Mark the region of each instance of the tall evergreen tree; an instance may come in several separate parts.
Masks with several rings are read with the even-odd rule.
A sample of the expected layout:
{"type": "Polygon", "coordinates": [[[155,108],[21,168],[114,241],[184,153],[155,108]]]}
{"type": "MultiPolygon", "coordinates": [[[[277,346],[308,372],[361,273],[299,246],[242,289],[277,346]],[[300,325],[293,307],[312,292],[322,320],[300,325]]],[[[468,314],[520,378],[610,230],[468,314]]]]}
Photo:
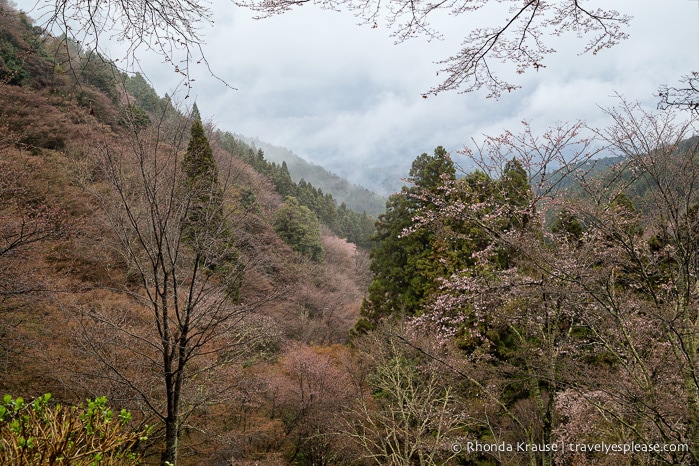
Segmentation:
{"type": "MultiPolygon", "coordinates": [[[[220,185],[217,165],[197,109],[196,104],[193,109],[194,120],[191,127],[190,141],[182,162],[183,171],[185,175],[185,193],[192,205],[184,225],[184,237],[198,254],[202,251],[208,251],[200,258],[208,270],[221,276],[241,277],[239,258],[235,251],[234,240],[224,213],[223,198],[223,190],[220,185]],[[217,243],[219,247],[212,247],[212,243],[217,243]]],[[[241,280],[234,280],[226,282],[226,290],[231,299],[238,300],[241,280]]]]}
{"type": "MultiPolygon", "coordinates": [[[[200,118],[195,118],[192,124],[190,139],[182,164],[183,171],[186,176],[185,186],[187,193],[194,205],[189,221],[190,227],[202,226],[210,222],[212,215],[216,216],[221,214],[222,193],[219,185],[218,168],[211,148],[200,118]]],[[[193,111],[194,115],[199,115],[195,105],[193,111]]]]}
{"type": "Polygon", "coordinates": [[[373,322],[383,317],[393,314],[415,314],[419,309],[429,290],[436,285],[433,279],[425,273],[429,268],[435,234],[427,228],[421,227],[406,237],[403,233],[413,225],[413,216],[420,210],[429,209],[429,193],[435,194],[444,181],[455,180],[455,167],[447,151],[441,146],[435,149],[433,156],[423,153],[415,159],[411,167],[409,181],[414,184],[410,187],[404,186],[400,193],[392,195],[386,203],[386,212],[376,221],[375,246],[371,252],[371,267],[374,277],[369,289],[369,295],[362,305],[362,315],[373,322]]]}
{"type": "Polygon", "coordinates": [[[275,169],[273,173],[273,179],[277,192],[283,196],[295,196],[297,193],[296,185],[293,181],[285,161],[282,161],[281,166],[274,164],[273,165],[275,169]]]}
{"type": "MultiPolygon", "coordinates": [[[[205,133],[201,119],[198,117],[192,122],[190,140],[183,161],[183,169],[188,178],[190,187],[204,187],[198,185],[203,184],[211,186],[218,184],[218,170],[211,147],[205,133]]],[[[193,113],[199,114],[195,106],[193,113]]]]}
{"type": "Polygon", "coordinates": [[[191,114],[190,118],[194,121],[198,121],[197,120],[201,122],[201,116],[200,112],[196,103],[194,103],[192,107],[191,114]]]}

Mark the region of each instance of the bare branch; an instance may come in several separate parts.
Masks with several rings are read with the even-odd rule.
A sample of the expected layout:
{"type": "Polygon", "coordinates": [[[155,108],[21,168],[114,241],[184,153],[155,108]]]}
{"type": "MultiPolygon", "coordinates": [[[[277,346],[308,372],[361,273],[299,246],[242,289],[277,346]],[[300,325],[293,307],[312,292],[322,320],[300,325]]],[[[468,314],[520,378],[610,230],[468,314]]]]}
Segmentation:
{"type": "MultiPolygon", "coordinates": [[[[551,37],[571,33],[590,37],[582,52],[595,54],[604,49],[612,47],[628,37],[624,29],[632,18],[610,9],[586,8],[580,0],[547,1],[543,0],[508,0],[499,2],[509,4],[509,16],[495,25],[475,28],[464,38],[462,48],[457,54],[437,62],[445,67],[439,72],[447,75],[442,83],[430,89],[427,93],[436,93],[452,90],[471,92],[484,88],[488,91],[488,97],[498,97],[505,91],[509,92],[518,88],[517,84],[499,77],[495,65],[499,62],[513,64],[518,74],[544,67],[544,58],[556,51],[546,44],[551,37]]],[[[430,39],[439,39],[443,36],[429,21],[443,13],[458,17],[462,15],[471,16],[488,6],[496,13],[500,7],[487,0],[445,0],[434,2],[423,0],[313,0],[313,4],[332,10],[346,9],[353,12],[363,23],[376,26],[380,22],[386,25],[398,43],[421,35],[430,39]]],[[[284,13],[293,8],[310,2],[310,0],[240,0],[235,4],[250,8],[259,13],[261,18],[284,13]]]]}
{"type": "Polygon", "coordinates": [[[660,100],[657,107],[664,110],[672,107],[692,111],[690,112],[699,113],[699,72],[694,71],[680,79],[682,87],[670,87],[666,85],[659,89],[658,96],[660,100]]]}

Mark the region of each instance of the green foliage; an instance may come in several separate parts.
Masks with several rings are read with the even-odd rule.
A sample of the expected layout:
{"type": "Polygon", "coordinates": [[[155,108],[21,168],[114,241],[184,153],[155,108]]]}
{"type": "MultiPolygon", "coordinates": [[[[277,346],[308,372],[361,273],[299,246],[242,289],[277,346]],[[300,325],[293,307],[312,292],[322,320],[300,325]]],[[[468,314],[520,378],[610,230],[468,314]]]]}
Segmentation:
{"type": "MultiPolygon", "coordinates": [[[[210,272],[218,276],[224,287],[229,298],[236,302],[239,298],[242,276],[242,268],[235,245],[235,241],[224,213],[223,193],[218,176],[218,168],[211,148],[200,118],[195,118],[192,124],[189,145],[181,163],[185,177],[185,195],[191,199],[184,227],[184,236],[199,258],[201,264],[210,272]]],[[[196,109],[195,116],[200,115],[196,109]]]]}
{"type": "Polygon", "coordinates": [[[196,118],[192,123],[190,140],[188,146],[183,162],[183,169],[189,180],[192,185],[200,183],[204,183],[210,186],[217,184],[218,171],[212,150],[200,119],[196,118]]]}
{"type": "Polygon", "coordinates": [[[0,84],[19,85],[33,84],[40,87],[49,83],[53,80],[52,72],[54,65],[53,59],[45,50],[42,41],[42,29],[34,27],[30,19],[23,13],[16,12],[13,8],[6,4],[0,4],[0,84]]]}
{"type": "Polygon", "coordinates": [[[121,108],[119,121],[120,125],[137,130],[146,128],[151,125],[151,120],[147,113],[139,105],[131,103],[121,108]]]}
{"type": "Polygon", "coordinates": [[[150,85],[140,73],[136,73],[134,76],[128,77],[124,80],[124,89],[135,99],[135,103],[147,112],[155,113],[161,110],[161,100],[154,89],[150,85]]]}
{"type": "Polygon", "coordinates": [[[202,121],[201,113],[200,112],[196,103],[194,103],[192,107],[191,112],[190,118],[195,121],[202,121]]]}
{"type": "Polygon", "coordinates": [[[528,176],[521,163],[518,159],[513,159],[506,163],[504,168],[502,177],[499,181],[499,191],[502,197],[502,203],[507,209],[505,215],[509,220],[507,230],[513,227],[518,228],[525,227],[529,220],[529,213],[522,213],[522,210],[526,211],[531,201],[531,192],[528,181],[528,176]]]}
{"type": "Polygon", "coordinates": [[[364,211],[369,215],[375,218],[384,211],[386,196],[381,196],[363,187],[356,185],[316,164],[309,162],[283,147],[278,147],[256,140],[247,144],[253,144],[265,153],[265,159],[279,163],[285,161],[292,179],[299,185],[302,179],[316,188],[332,195],[338,205],[344,202],[348,208],[357,213],[364,211]]]}
{"type": "Polygon", "coordinates": [[[574,214],[567,209],[563,209],[558,214],[555,220],[551,226],[551,231],[557,234],[561,234],[569,240],[578,241],[580,240],[584,231],[583,225],[581,223],[574,214]]]}
{"type": "Polygon", "coordinates": [[[258,172],[269,177],[274,185],[277,192],[284,196],[294,196],[300,204],[310,209],[322,223],[326,225],[336,234],[361,247],[368,248],[372,245],[371,237],[374,232],[374,220],[364,212],[358,213],[350,209],[343,203],[338,206],[332,195],[325,192],[302,179],[297,184],[292,180],[289,170],[285,162],[280,165],[266,161],[262,150],[255,150],[241,141],[237,140],[229,133],[219,133],[220,142],[223,148],[233,155],[249,164],[258,172]]]}
{"type": "Polygon", "coordinates": [[[425,227],[418,228],[409,235],[404,235],[405,231],[413,226],[413,217],[419,209],[430,208],[426,195],[436,194],[439,187],[446,181],[455,180],[455,167],[445,149],[439,146],[432,157],[424,153],[415,159],[410,170],[411,187],[404,187],[400,193],[392,195],[386,203],[386,213],[380,216],[375,225],[376,231],[374,238],[376,245],[371,251],[371,267],[374,277],[369,289],[369,295],[362,307],[362,314],[371,321],[376,321],[382,317],[397,313],[411,315],[416,313],[431,289],[437,286],[432,268],[434,261],[432,253],[435,245],[436,234],[425,227]]]}
{"type": "Polygon", "coordinates": [[[284,196],[290,196],[296,194],[296,186],[291,177],[286,162],[282,162],[281,166],[277,167],[274,163],[272,164],[273,168],[272,172],[273,178],[273,182],[278,193],[284,196]]]}
{"type": "Polygon", "coordinates": [[[305,206],[301,205],[297,199],[293,197],[287,197],[283,205],[278,211],[275,217],[274,225],[275,229],[282,239],[294,250],[316,261],[322,260],[324,256],[324,250],[321,241],[321,234],[320,225],[317,218],[313,212],[305,206]]]}
{"type": "Polygon", "coordinates": [[[79,75],[83,83],[90,85],[101,91],[114,102],[118,102],[117,82],[123,81],[121,72],[119,72],[115,65],[108,59],[104,57],[96,51],[91,51],[80,55],[79,75]]]}
{"type": "Polygon", "coordinates": [[[386,213],[380,216],[376,223],[376,232],[374,238],[377,245],[371,252],[371,269],[374,274],[374,279],[369,288],[369,295],[362,307],[362,314],[372,321],[376,321],[381,317],[400,312],[413,313],[420,300],[411,286],[411,280],[415,284],[420,278],[414,266],[419,257],[424,254],[426,245],[423,241],[426,232],[422,232],[420,239],[416,234],[409,239],[401,236],[404,229],[411,225],[409,199],[403,193],[391,196],[387,202],[386,213]]]}
{"type": "Polygon", "coordinates": [[[259,213],[259,207],[257,204],[257,198],[256,194],[254,190],[250,188],[245,188],[240,194],[240,202],[241,206],[246,212],[253,211],[259,213]]]}
{"type": "Polygon", "coordinates": [[[16,44],[11,36],[7,32],[3,31],[0,35],[0,80],[11,85],[21,85],[25,79],[29,76],[28,72],[23,68],[23,62],[20,58],[20,52],[16,44]]]}
{"type": "MultiPolygon", "coordinates": [[[[486,230],[493,227],[502,232],[525,227],[529,221],[531,198],[526,172],[518,161],[512,160],[505,165],[501,178],[497,180],[480,171],[475,171],[460,179],[456,179],[455,168],[445,149],[438,146],[431,157],[424,153],[414,160],[410,173],[412,186],[403,188],[401,192],[390,197],[384,214],[376,222],[375,246],[371,251],[371,267],[374,277],[369,289],[369,294],[362,307],[362,316],[374,322],[388,315],[416,315],[421,313],[425,305],[438,293],[442,280],[475,266],[474,253],[486,250],[492,244],[492,235],[486,230]],[[493,226],[485,226],[481,219],[493,216],[498,217],[493,226]]],[[[507,268],[508,251],[494,248],[496,268],[507,268]]]]}
{"type": "Polygon", "coordinates": [[[48,465],[61,464],[77,466],[94,466],[104,464],[125,466],[141,464],[141,458],[136,448],[151,432],[150,427],[140,431],[129,431],[126,426],[131,420],[131,414],[125,410],[116,413],[108,407],[106,397],[101,397],[76,406],[68,406],[50,403],[51,395],[47,393],[28,404],[23,398],[5,395],[0,404],[0,464],[15,465],[48,465]]]}
{"type": "Polygon", "coordinates": [[[182,162],[183,171],[186,177],[185,186],[187,195],[191,197],[193,205],[187,219],[189,239],[196,242],[197,231],[208,228],[208,226],[218,224],[222,215],[222,193],[219,185],[217,165],[207,137],[200,119],[195,119],[191,127],[191,134],[187,149],[182,162]]]}
{"type": "Polygon", "coordinates": [[[388,326],[379,331],[357,339],[358,350],[368,356],[369,364],[365,382],[371,395],[371,404],[362,401],[362,408],[356,411],[357,415],[347,422],[353,426],[349,436],[363,452],[365,457],[370,457],[378,464],[403,465],[419,464],[426,465],[449,464],[454,455],[449,439],[462,434],[463,417],[455,416],[456,401],[449,383],[441,373],[423,359],[421,354],[412,352],[409,345],[404,345],[403,335],[384,331],[388,326]]]}

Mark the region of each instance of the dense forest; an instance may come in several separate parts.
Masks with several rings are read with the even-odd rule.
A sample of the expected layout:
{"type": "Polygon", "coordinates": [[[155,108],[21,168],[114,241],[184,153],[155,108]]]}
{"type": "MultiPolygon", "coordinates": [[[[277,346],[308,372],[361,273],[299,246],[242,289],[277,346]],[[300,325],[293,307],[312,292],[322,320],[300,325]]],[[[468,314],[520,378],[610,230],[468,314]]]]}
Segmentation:
{"type": "Polygon", "coordinates": [[[0,464],[473,465],[698,464],[699,460],[699,242],[699,143],[695,114],[645,110],[620,98],[618,107],[606,110],[612,126],[594,130],[581,123],[561,124],[538,136],[525,122],[520,130],[487,138],[478,150],[464,153],[478,169],[461,174],[444,147],[415,157],[406,187],[391,196],[377,219],[353,210],[306,181],[293,182],[286,164],[267,161],[264,152],[209,124],[196,105],[184,106],[173,96],[158,96],[143,75],[123,73],[108,59],[64,37],[49,36],[30,19],[0,0],[0,393],[0,464]]]}
{"type": "MultiPolygon", "coordinates": [[[[375,193],[364,187],[356,185],[334,173],[330,172],[323,167],[307,161],[295,154],[291,150],[266,143],[256,138],[251,138],[243,136],[235,136],[253,147],[262,149],[266,160],[280,164],[285,161],[290,174],[293,180],[299,183],[303,181],[311,184],[327,193],[332,194],[338,203],[345,203],[348,208],[357,212],[366,211],[369,216],[376,217],[384,211],[386,198],[375,193]]],[[[395,181],[400,185],[401,179],[395,181]]]]}

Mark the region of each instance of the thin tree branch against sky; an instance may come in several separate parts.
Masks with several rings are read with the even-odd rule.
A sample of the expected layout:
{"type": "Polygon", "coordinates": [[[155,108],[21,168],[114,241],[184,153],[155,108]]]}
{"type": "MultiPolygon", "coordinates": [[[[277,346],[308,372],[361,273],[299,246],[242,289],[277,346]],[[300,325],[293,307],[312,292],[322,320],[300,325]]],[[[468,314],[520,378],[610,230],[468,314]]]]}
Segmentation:
{"type": "MultiPolygon", "coordinates": [[[[461,49],[447,58],[436,56],[446,77],[429,91],[436,94],[445,91],[471,92],[486,88],[490,97],[498,97],[505,91],[509,92],[520,87],[514,80],[501,78],[492,63],[499,62],[514,66],[518,74],[544,67],[545,58],[556,51],[548,42],[551,37],[573,32],[586,41],[582,52],[595,54],[604,49],[613,47],[629,36],[625,31],[632,17],[612,9],[604,9],[579,0],[526,0],[506,0],[507,16],[499,17],[494,14],[482,25],[470,28],[470,32],[462,39],[461,49]]],[[[155,1],[151,0],[93,2],[82,0],[37,0],[35,8],[41,24],[54,31],[59,31],[89,49],[100,51],[105,37],[126,44],[130,56],[142,49],[155,51],[190,83],[190,67],[194,61],[208,63],[203,47],[202,28],[213,23],[211,7],[206,3],[184,0],[155,1]]],[[[328,10],[352,12],[363,24],[378,28],[379,21],[383,23],[398,44],[421,35],[431,40],[442,38],[443,32],[432,20],[443,13],[456,17],[469,17],[483,10],[497,12],[503,3],[490,0],[445,0],[435,3],[419,0],[392,0],[385,2],[378,0],[312,0],[313,4],[328,10]]],[[[233,4],[251,9],[264,17],[286,13],[311,0],[236,0],[233,4]]]]}
{"type": "MultiPolygon", "coordinates": [[[[549,43],[551,37],[573,32],[586,41],[582,52],[595,54],[606,48],[611,48],[628,37],[625,29],[632,18],[613,9],[605,9],[577,0],[544,1],[540,0],[509,0],[506,17],[500,18],[494,15],[482,26],[474,27],[462,40],[461,50],[439,62],[447,78],[431,89],[432,93],[454,90],[461,92],[471,92],[486,88],[490,97],[499,97],[503,91],[511,92],[520,86],[513,80],[501,79],[492,64],[499,62],[513,65],[518,74],[544,67],[545,57],[556,51],[549,43]]],[[[431,20],[443,12],[455,17],[474,15],[481,10],[498,12],[502,6],[488,0],[445,0],[435,3],[422,0],[391,0],[387,2],[359,0],[313,0],[314,4],[330,10],[351,10],[363,24],[377,25],[380,21],[386,24],[391,36],[399,43],[420,36],[425,36],[429,39],[441,38],[443,33],[431,20]]],[[[310,0],[237,0],[236,4],[253,9],[263,17],[289,12],[292,8],[308,3],[310,0]]]]}

